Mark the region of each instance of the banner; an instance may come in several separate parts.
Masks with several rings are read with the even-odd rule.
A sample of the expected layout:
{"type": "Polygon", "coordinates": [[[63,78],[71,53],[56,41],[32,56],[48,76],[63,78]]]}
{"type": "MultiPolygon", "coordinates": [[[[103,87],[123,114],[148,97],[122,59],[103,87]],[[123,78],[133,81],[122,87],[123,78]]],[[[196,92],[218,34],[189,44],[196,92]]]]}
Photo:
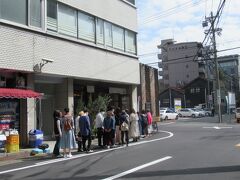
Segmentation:
{"type": "Polygon", "coordinates": [[[181,105],[181,98],[175,98],[174,101],[174,105],[175,111],[176,111],[182,108],[181,105]]]}

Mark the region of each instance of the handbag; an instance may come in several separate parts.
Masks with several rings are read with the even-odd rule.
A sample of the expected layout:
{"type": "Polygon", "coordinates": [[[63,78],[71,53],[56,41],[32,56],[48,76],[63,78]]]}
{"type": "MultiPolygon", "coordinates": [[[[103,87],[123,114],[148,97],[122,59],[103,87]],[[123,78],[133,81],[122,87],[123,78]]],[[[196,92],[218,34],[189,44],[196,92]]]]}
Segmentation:
{"type": "Polygon", "coordinates": [[[121,131],[128,131],[129,129],[129,127],[127,123],[125,122],[123,122],[121,126],[121,131]]]}

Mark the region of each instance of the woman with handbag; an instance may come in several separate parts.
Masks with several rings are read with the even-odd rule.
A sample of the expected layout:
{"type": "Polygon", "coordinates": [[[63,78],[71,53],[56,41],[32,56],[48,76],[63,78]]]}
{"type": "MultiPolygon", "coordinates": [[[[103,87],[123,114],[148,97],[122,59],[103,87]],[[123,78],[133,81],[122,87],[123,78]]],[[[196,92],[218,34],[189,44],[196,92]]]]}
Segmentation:
{"type": "Polygon", "coordinates": [[[69,110],[69,108],[65,108],[64,111],[65,113],[62,119],[62,131],[61,146],[62,150],[63,148],[64,153],[64,157],[67,158],[72,158],[71,149],[77,148],[77,145],[75,140],[74,129],[74,121],[72,115],[70,115],[69,110]]]}
{"type": "Polygon", "coordinates": [[[124,136],[125,138],[126,146],[128,146],[129,142],[129,133],[128,135],[129,129],[129,115],[125,112],[127,111],[123,110],[122,111],[120,118],[120,123],[121,137],[122,146],[124,143],[124,136]]]}

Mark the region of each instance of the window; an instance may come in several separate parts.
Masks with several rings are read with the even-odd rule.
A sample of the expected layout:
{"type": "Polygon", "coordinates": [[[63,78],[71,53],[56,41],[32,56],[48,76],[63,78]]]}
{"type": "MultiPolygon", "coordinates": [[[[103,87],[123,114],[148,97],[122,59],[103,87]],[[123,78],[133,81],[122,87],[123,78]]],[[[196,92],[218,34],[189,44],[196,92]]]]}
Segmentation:
{"type": "Polygon", "coordinates": [[[136,54],[136,38],[135,33],[127,30],[125,32],[125,42],[126,52],[127,52],[131,53],[136,54]]]}
{"type": "Polygon", "coordinates": [[[113,40],[112,37],[112,25],[110,23],[106,22],[104,22],[104,26],[105,38],[105,45],[111,47],[112,47],[113,40]]]}
{"type": "Polygon", "coordinates": [[[22,24],[27,25],[27,0],[0,0],[0,18],[11,21],[22,24]]]}
{"type": "Polygon", "coordinates": [[[58,10],[58,32],[64,34],[75,37],[77,37],[77,11],[67,6],[60,4],[59,3],[58,10]]]}
{"type": "Polygon", "coordinates": [[[124,29],[121,28],[113,25],[112,27],[113,39],[113,47],[124,51],[124,29]]]}
{"type": "Polygon", "coordinates": [[[47,3],[47,28],[48,30],[57,31],[57,2],[54,0],[48,0],[47,3]]]}
{"type": "Polygon", "coordinates": [[[166,63],[164,66],[164,70],[168,70],[168,65],[166,63]]]}
{"type": "Polygon", "coordinates": [[[95,18],[92,16],[90,16],[86,14],[79,12],[78,13],[78,36],[80,39],[89,40],[87,41],[95,42],[95,18]]]}
{"type": "Polygon", "coordinates": [[[30,25],[33,26],[37,27],[41,27],[41,0],[30,0],[30,25]]]}
{"type": "Polygon", "coordinates": [[[104,21],[100,19],[97,18],[96,23],[96,33],[97,43],[100,44],[104,44],[104,21]]]}
{"type": "Polygon", "coordinates": [[[195,89],[193,88],[191,88],[190,91],[191,94],[195,93],[195,89]]]}
{"type": "Polygon", "coordinates": [[[128,2],[134,5],[135,5],[135,0],[127,0],[128,2]]]}
{"type": "Polygon", "coordinates": [[[196,88],[196,93],[199,93],[200,92],[200,88],[196,88]]]}

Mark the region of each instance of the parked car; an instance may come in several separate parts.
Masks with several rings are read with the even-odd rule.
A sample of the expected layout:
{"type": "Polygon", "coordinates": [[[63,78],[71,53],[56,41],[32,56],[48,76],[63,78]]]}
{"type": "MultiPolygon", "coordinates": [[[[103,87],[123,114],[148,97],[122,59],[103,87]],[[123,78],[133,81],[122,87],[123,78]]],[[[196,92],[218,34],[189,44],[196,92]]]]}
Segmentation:
{"type": "Polygon", "coordinates": [[[180,109],[178,112],[179,117],[194,117],[192,118],[200,117],[200,113],[189,108],[182,108],[184,109],[180,109]]]}
{"type": "Polygon", "coordinates": [[[170,108],[166,107],[160,107],[160,110],[168,110],[170,108]]]}
{"type": "Polygon", "coordinates": [[[160,120],[165,120],[172,119],[177,120],[178,118],[178,113],[175,112],[171,110],[160,110],[160,120]]]}
{"type": "Polygon", "coordinates": [[[236,112],[235,116],[236,116],[237,123],[240,123],[240,107],[238,107],[237,109],[236,107],[236,112]]]}
{"type": "Polygon", "coordinates": [[[211,109],[206,108],[204,109],[205,113],[205,116],[212,116],[212,112],[211,109]]]}
{"type": "Polygon", "coordinates": [[[202,109],[195,108],[191,108],[193,111],[198,112],[199,112],[200,117],[204,117],[206,115],[204,110],[202,109]]]}

